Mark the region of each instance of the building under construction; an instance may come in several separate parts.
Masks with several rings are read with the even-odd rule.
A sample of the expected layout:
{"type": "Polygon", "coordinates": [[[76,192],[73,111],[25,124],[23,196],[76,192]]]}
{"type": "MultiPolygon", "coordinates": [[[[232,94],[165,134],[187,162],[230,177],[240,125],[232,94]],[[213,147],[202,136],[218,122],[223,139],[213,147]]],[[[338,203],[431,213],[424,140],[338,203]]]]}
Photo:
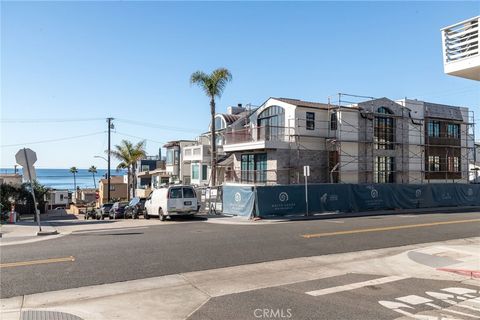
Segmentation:
{"type": "Polygon", "coordinates": [[[414,184],[452,182],[457,183],[469,183],[469,167],[475,160],[474,115],[468,108],[438,104],[409,99],[395,100],[340,94],[335,102],[322,103],[283,98],[270,98],[243,121],[242,126],[237,125],[225,131],[223,150],[233,158],[225,172],[225,181],[232,183],[266,185],[303,183],[303,166],[310,166],[309,183],[405,183],[414,184]]]}

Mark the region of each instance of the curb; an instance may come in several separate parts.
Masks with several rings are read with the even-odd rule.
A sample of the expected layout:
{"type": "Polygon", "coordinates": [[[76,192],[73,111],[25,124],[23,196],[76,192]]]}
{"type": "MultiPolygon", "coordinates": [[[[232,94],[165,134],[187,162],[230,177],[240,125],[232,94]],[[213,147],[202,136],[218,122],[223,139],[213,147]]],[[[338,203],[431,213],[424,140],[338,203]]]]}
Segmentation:
{"type": "Polygon", "coordinates": [[[54,231],[39,231],[37,234],[37,236],[43,236],[56,235],[58,234],[57,230],[52,230],[54,231]]]}

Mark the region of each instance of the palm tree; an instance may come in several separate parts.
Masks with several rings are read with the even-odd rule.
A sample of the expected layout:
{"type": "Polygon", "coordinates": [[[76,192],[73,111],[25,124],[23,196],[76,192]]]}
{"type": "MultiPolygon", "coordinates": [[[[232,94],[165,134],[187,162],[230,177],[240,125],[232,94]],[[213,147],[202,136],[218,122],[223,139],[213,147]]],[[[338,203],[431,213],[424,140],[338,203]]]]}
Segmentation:
{"type": "MultiPolygon", "coordinates": [[[[117,165],[117,169],[127,169],[127,183],[128,192],[127,199],[130,200],[130,196],[131,192],[130,190],[131,186],[130,181],[131,177],[135,177],[137,164],[138,161],[146,156],[145,146],[146,142],[145,140],[139,142],[135,144],[127,140],[122,140],[120,144],[114,146],[114,150],[111,151],[111,155],[121,162],[117,165]]],[[[133,197],[135,195],[136,182],[134,178],[133,185],[133,197]]]]}
{"type": "Polygon", "coordinates": [[[215,133],[215,110],[216,104],[215,99],[216,97],[220,98],[226,86],[226,84],[232,80],[232,76],[229,70],[225,68],[218,68],[210,74],[207,74],[201,71],[197,71],[192,74],[189,83],[198,85],[210,99],[211,125],[210,129],[211,137],[211,184],[213,187],[216,183],[216,163],[217,159],[215,133]]]}
{"type": "Polygon", "coordinates": [[[96,167],[92,165],[88,170],[88,172],[92,173],[94,185],[95,190],[96,188],[95,174],[97,173],[97,169],[96,167]]]}
{"type": "Polygon", "coordinates": [[[74,179],[74,187],[75,193],[77,189],[76,184],[76,174],[78,173],[78,169],[75,167],[71,167],[69,170],[71,174],[72,172],[74,179]]]}

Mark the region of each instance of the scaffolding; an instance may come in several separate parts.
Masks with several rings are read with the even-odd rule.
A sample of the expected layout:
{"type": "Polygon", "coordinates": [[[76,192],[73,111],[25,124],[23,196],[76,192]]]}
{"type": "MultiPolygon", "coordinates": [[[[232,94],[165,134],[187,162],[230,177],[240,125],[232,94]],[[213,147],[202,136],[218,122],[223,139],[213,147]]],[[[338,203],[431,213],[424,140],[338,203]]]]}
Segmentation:
{"type": "Polygon", "coordinates": [[[338,101],[328,101],[327,118],[315,119],[314,123],[327,133],[323,136],[308,136],[297,133],[307,126],[307,119],[295,119],[295,141],[294,146],[297,150],[308,149],[301,142],[307,137],[324,139],[324,150],[337,153],[337,164],[331,164],[329,155],[327,163],[317,164],[323,170],[328,168],[329,182],[343,183],[356,182],[350,178],[356,175],[359,183],[391,182],[401,183],[468,182],[477,171],[472,166],[475,162],[475,129],[474,112],[465,108],[455,109],[463,119],[453,119],[438,117],[429,117],[422,101],[404,99],[404,104],[392,101],[402,107],[400,112],[390,114],[378,113],[377,98],[343,93],[338,93],[338,101]],[[380,141],[375,120],[380,118],[394,119],[390,134],[394,137],[391,141],[380,141]],[[376,162],[378,157],[394,157],[392,169],[384,168],[376,162]],[[431,121],[438,123],[438,130],[433,137],[429,134],[428,127],[431,121]],[[394,181],[379,181],[378,177],[386,171],[394,176],[394,181]],[[413,108],[415,103],[422,114],[415,116],[413,108]],[[335,119],[337,128],[332,129],[332,123],[335,119]],[[357,114],[349,117],[350,112],[357,114]],[[333,119],[332,114],[336,115],[333,119]]]}

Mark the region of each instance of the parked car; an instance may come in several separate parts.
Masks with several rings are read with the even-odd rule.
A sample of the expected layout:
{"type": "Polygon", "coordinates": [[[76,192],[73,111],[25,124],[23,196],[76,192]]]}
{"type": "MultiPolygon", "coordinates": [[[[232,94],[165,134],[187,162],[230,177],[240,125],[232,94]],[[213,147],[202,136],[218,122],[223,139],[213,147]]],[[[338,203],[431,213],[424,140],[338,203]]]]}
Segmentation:
{"type": "Polygon", "coordinates": [[[96,215],[96,219],[98,220],[102,219],[103,220],[104,218],[109,216],[110,209],[112,208],[113,204],[114,203],[105,203],[107,204],[103,204],[99,209],[97,209],[96,215]]]}
{"type": "Polygon", "coordinates": [[[135,197],[129,202],[129,203],[127,207],[125,209],[125,216],[128,218],[138,219],[139,215],[143,215],[144,207],[146,199],[147,198],[135,197]]]}
{"type": "Polygon", "coordinates": [[[124,201],[125,202],[115,202],[111,208],[109,212],[109,219],[125,218],[125,207],[128,206],[128,202],[124,201]]]}
{"type": "Polygon", "coordinates": [[[158,216],[162,221],[171,216],[188,215],[193,215],[198,212],[199,208],[196,193],[192,186],[174,185],[176,186],[171,186],[154,190],[146,200],[144,214],[144,218],[148,219],[152,216],[158,216]]]}

